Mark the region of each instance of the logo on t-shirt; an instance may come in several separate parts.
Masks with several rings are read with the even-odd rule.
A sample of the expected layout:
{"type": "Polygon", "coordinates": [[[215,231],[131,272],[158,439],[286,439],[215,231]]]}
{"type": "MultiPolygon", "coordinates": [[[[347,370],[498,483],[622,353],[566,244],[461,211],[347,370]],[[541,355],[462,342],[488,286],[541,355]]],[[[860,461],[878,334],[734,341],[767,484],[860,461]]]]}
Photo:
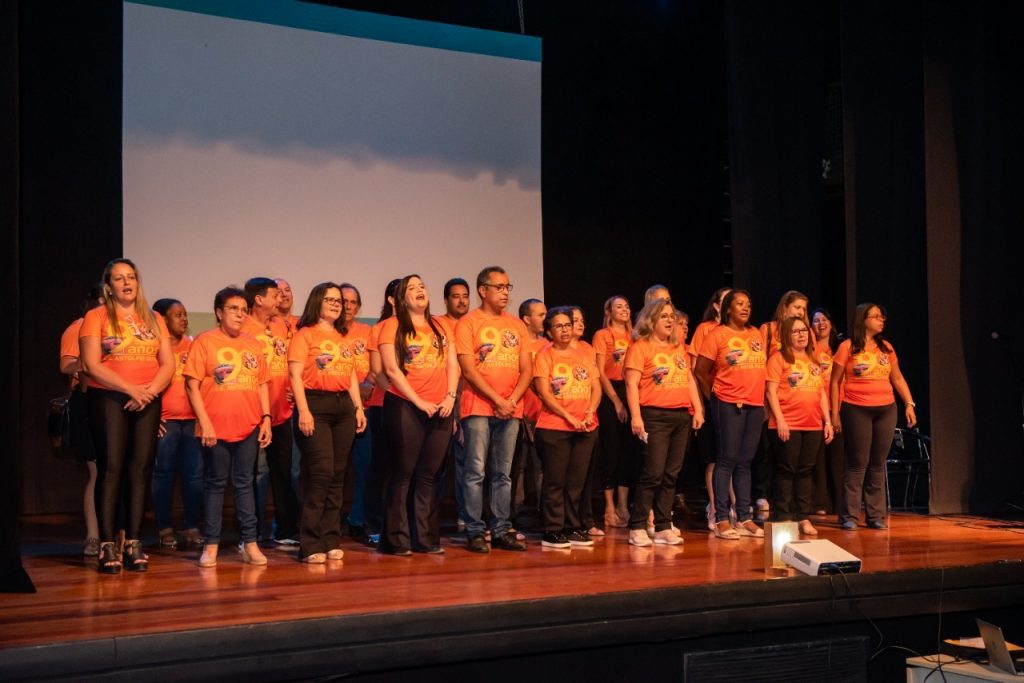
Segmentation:
{"type": "Polygon", "coordinates": [[[286,341],[283,339],[278,337],[274,337],[273,342],[274,352],[276,356],[286,356],[288,351],[286,341]]]}
{"type": "Polygon", "coordinates": [[[213,375],[216,384],[223,384],[231,378],[235,373],[235,365],[228,363],[222,363],[214,368],[213,375]]]}
{"type": "Polygon", "coordinates": [[[257,357],[249,351],[243,351],[242,358],[244,367],[250,370],[255,370],[259,366],[257,357]]]}
{"type": "Polygon", "coordinates": [[[334,355],[327,352],[322,352],[314,359],[318,370],[324,370],[332,364],[334,360],[334,355]]]}
{"type": "Polygon", "coordinates": [[[677,354],[674,356],[675,366],[680,370],[687,370],[687,362],[684,356],[677,354]]]}
{"type": "Polygon", "coordinates": [[[103,355],[107,355],[113,352],[123,344],[123,339],[116,336],[107,336],[102,338],[101,343],[101,347],[103,355]]]}
{"type": "Polygon", "coordinates": [[[577,380],[583,382],[589,381],[589,373],[586,367],[578,365],[573,367],[573,377],[577,380]]]}
{"type": "Polygon", "coordinates": [[[506,329],[502,331],[502,346],[506,348],[514,348],[518,346],[520,341],[518,336],[512,329],[506,329]]]}
{"type": "Polygon", "coordinates": [[[615,341],[615,347],[612,353],[612,358],[615,365],[621,364],[625,356],[627,349],[626,342],[619,340],[615,341]]]}
{"type": "Polygon", "coordinates": [[[354,353],[358,356],[363,355],[366,351],[366,346],[364,341],[360,339],[356,339],[354,343],[354,353]]]}

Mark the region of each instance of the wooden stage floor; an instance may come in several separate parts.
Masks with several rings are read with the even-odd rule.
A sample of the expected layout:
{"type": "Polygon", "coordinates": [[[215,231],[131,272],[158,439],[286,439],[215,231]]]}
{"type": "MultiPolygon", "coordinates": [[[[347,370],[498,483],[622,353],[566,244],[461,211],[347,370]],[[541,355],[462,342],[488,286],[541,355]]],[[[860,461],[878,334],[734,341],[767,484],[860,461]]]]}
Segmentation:
{"type": "MultiPolygon", "coordinates": [[[[8,673],[17,676],[27,667],[99,650],[130,659],[130,642],[153,648],[156,636],[181,636],[167,647],[216,642],[227,648],[238,627],[260,628],[298,640],[296,647],[350,647],[396,638],[423,640],[433,635],[463,636],[482,618],[490,628],[521,629],[542,648],[545,630],[563,625],[651,618],[664,628],[666,616],[701,613],[705,630],[722,623],[735,630],[746,628],[734,611],[741,609],[775,615],[784,624],[845,617],[835,611],[837,598],[857,597],[856,610],[874,609],[882,617],[899,602],[901,613],[930,611],[936,594],[953,609],[960,594],[963,606],[997,606],[1024,596],[1024,527],[977,517],[934,517],[895,513],[889,531],[841,531],[832,518],[814,518],[821,535],[864,560],[860,576],[768,579],[763,570],[763,539],[719,540],[690,520],[682,546],[629,547],[626,530],[615,529],[589,549],[545,550],[531,534],[527,553],[493,551],[488,555],[469,554],[458,539],[445,536],[445,556],[386,557],[353,541],[345,542],[345,560],[317,566],[299,563],[294,552],[268,549],[269,567],[248,567],[225,541],[217,568],[199,569],[196,551],[165,551],[149,548],[150,572],[103,576],[78,553],[80,546],[66,537],[67,518],[43,517],[25,519],[24,565],[38,593],[0,595],[0,658],[13,667],[8,673]],[[519,614],[519,622],[495,623],[498,603],[504,620],[519,614]]],[[[589,642],[601,642],[600,629],[594,628],[589,642]]]]}

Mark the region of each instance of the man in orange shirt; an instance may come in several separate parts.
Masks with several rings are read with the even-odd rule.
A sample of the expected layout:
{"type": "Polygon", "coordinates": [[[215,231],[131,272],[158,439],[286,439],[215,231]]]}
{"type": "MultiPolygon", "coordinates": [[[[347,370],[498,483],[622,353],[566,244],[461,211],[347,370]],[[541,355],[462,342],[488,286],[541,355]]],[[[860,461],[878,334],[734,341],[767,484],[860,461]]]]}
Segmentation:
{"type": "Polygon", "coordinates": [[[462,278],[455,277],[449,280],[445,283],[443,291],[446,309],[445,317],[451,324],[452,329],[454,329],[455,323],[468,312],[470,299],[468,283],[462,278]]]}
{"type": "MultiPolygon", "coordinates": [[[[541,486],[541,465],[534,439],[536,423],[542,408],[541,402],[531,386],[524,396],[524,417],[512,467],[512,499],[517,515],[525,511],[526,481],[532,482],[539,509],[541,486]],[[524,481],[524,473],[531,475],[524,481]]],[[[538,351],[550,342],[544,335],[544,320],[547,314],[546,305],[539,299],[532,298],[522,301],[519,307],[519,316],[527,328],[528,336],[526,347],[531,357],[531,361],[535,360],[538,351]]]]}
{"type": "Polygon", "coordinates": [[[513,286],[503,268],[492,266],[482,270],[477,278],[477,289],[482,306],[459,319],[456,328],[456,350],[465,380],[460,410],[465,439],[466,459],[462,484],[467,518],[468,549],[473,552],[489,553],[484,533],[487,528],[482,518],[483,490],[486,473],[490,471],[491,546],[498,549],[523,551],[527,548],[510,530],[510,475],[512,459],[523,413],[522,398],[532,378],[532,360],[525,348],[527,330],[522,321],[505,312],[513,286]]]}
{"type": "Polygon", "coordinates": [[[300,316],[292,315],[293,301],[293,293],[289,282],[282,278],[275,279],[279,294],[277,308],[277,316],[286,326],[291,334],[294,334],[300,316]]]}
{"type": "MultiPolygon", "coordinates": [[[[280,292],[276,280],[257,276],[247,281],[244,289],[250,313],[243,324],[242,333],[254,337],[261,343],[269,372],[269,393],[272,433],[271,444],[265,448],[265,459],[275,509],[273,540],[276,544],[293,546],[298,544],[298,504],[291,478],[293,441],[291,419],[293,407],[288,378],[288,345],[290,338],[289,329],[280,316],[280,292]]],[[[261,522],[265,506],[265,495],[260,495],[261,485],[258,464],[256,478],[257,519],[261,522]]]]}
{"type": "MultiPolygon", "coordinates": [[[[459,417],[460,403],[457,397],[454,410],[455,420],[455,429],[442,471],[439,473],[438,496],[442,495],[447,470],[453,462],[455,483],[454,488],[457,513],[457,525],[460,532],[465,531],[466,523],[465,507],[461,483],[463,476],[465,457],[464,435],[462,432],[459,417]]],[[[453,277],[445,283],[443,290],[446,312],[443,318],[448,324],[454,339],[454,332],[457,322],[468,312],[470,299],[468,282],[460,277],[453,277]]],[[[458,393],[461,397],[462,382],[460,378],[458,393]]]]}

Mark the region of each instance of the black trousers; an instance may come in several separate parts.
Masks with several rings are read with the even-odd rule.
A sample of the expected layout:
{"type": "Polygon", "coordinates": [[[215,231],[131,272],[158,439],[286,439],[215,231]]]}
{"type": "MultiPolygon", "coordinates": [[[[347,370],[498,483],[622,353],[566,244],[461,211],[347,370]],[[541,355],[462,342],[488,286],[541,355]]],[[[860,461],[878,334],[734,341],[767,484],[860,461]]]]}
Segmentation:
{"type": "Polygon", "coordinates": [[[375,406],[367,409],[367,417],[371,432],[371,455],[364,494],[364,529],[366,534],[380,534],[384,525],[384,493],[387,484],[390,461],[388,436],[384,425],[383,407],[375,406]]]}
{"type": "Polygon", "coordinates": [[[543,471],[542,492],[542,511],[544,531],[554,532],[585,527],[580,507],[586,479],[598,432],[575,432],[538,428],[535,433],[543,471]]]}
{"type": "Polygon", "coordinates": [[[340,517],[346,469],[354,438],[356,423],[353,403],[347,392],[325,392],[306,390],[307,403],[314,420],[314,430],[311,436],[305,436],[295,427],[296,440],[301,453],[301,478],[304,500],[302,506],[299,526],[300,556],[305,557],[317,553],[324,553],[341,546],[340,517]]]}
{"type": "Polygon", "coordinates": [[[114,541],[118,507],[124,495],[126,515],[125,523],[126,539],[139,539],[155,454],[157,434],[161,415],[161,402],[158,397],[141,411],[128,411],[123,408],[130,399],[125,393],[91,387],[87,393],[90,423],[96,455],[98,475],[95,491],[96,509],[101,541],[114,541]]]}
{"type": "MultiPolygon", "coordinates": [[[[629,421],[623,422],[619,420],[611,400],[607,396],[603,396],[598,408],[598,445],[595,452],[599,470],[599,483],[602,489],[614,489],[619,486],[632,487],[636,480],[639,458],[635,439],[632,434],[629,421]]],[[[627,402],[624,382],[612,380],[611,383],[617,395],[625,406],[627,402]]]]}
{"type": "Polygon", "coordinates": [[[653,506],[656,532],[667,529],[672,525],[672,506],[675,493],[676,480],[681,469],[691,432],[692,418],[687,409],[667,409],[641,406],[641,416],[649,438],[646,444],[641,443],[641,465],[630,513],[629,527],[634,530],[647,528],[648,517],[653,506]]]}
{"type": "Polygon", "coordinates": [[[846,464],[842,506],[839,512],[840,521],[858,521],[863,497],[867,521],[884,521],[887,516],[885,493],[886,459],[892,444],[897,418],[896,403],[875,407],[858,406],[843,402],[840,411],[845,444],[846,464]]]}
{"type": "MultiPolygon", "coordinates": [[[[272,441],[265,449],[271,489],[274,501],[275,523],[275,537],[280,538],[295,538],[298,533],[298,516],[299,512],[298,501],[291,480],[293,437],[293,428],[291,420],[272,427],[272,441]]],[[[257,520],[262,519],[264,510],[257,510],[257,520]]]]}
{"type": "Polygon", "coordinates": [[[384,425],[388,433],[391,459],[388,482],[384,498],[385,514],[380,546],[384,551],[428,550],[439,544],[439,513],[435,487],[452,433],[453,415],[442,418],[436,415],[429,417],[410,402],[389,392],[384,399],[384,425]],[[410,500],[414,509],[410,515],[408,507],[410,500]]]}
{"type": "Polygon", "coordinates": [[[773,519],[780,521],[798,521],[806,519],[812,512],[813,471],[818,454],[822,450],[824,434],[819,430],[809,431],[791,430],[789,438],[785,443],[779,438],[777,430],[771,429],[769,433],[776,464],[774,479],[773,519]]]}

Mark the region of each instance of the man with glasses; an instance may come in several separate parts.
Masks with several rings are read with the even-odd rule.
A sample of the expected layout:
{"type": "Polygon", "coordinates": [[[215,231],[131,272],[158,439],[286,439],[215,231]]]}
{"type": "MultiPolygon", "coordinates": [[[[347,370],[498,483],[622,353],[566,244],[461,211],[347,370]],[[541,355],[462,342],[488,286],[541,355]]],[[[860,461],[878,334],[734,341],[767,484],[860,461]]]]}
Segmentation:
{"type": "Polygon", "coordinates": [[[525,345],[528,333],[522,321],[505,312],[513,286],[502,267],[492,266],[482,270],[477,278],[477,289],[482,305],[461,318],[456,325],[456,349],[464,380],[460,414],[465,440],[465,466],[462,481],[468,548],[472,552],[489,553],[485,537],[486,526],[482,518],[483,490],[486,473],[490,473],[491,547],[522,552],[527,548],[510,529],[511,465],[523,411],[522,398],[530,383],[532,372],[532,359],[525,345]]]}

